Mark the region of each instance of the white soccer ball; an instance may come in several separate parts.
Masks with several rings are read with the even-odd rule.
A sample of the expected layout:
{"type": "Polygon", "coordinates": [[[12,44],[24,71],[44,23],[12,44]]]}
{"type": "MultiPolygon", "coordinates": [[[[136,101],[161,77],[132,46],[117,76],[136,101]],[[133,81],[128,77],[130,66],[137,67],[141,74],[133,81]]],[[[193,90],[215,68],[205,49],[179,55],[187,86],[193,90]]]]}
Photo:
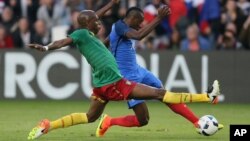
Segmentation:
{"type": "Polygon", "coordinates": [[[198,133],[206,136],[210,136],[214,134],[218,131],[218,122],[216,118],[214,116],[210,115],[205,115],[201,117],[198,122],[198,127],[196,128],[198,133]]]}

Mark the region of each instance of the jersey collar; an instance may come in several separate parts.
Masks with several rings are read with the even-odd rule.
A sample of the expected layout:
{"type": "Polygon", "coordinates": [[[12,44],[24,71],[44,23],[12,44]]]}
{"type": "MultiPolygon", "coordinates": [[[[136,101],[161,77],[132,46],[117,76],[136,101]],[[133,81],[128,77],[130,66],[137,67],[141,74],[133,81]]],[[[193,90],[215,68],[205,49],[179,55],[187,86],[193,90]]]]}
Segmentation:
{"type": "Polygon", "coordinates": [[[89,35],[90,33],[92,36],[96,36],[95,35],[93,32],[89,31],[89,35]]]}

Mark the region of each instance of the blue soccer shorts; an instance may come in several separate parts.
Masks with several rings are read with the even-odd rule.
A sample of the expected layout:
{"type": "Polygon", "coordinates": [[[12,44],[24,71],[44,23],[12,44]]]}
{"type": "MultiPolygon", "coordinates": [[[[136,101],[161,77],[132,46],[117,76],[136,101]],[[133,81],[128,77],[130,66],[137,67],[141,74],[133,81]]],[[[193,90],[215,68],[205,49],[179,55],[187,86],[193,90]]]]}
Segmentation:
{"type": "MultiPolygon", "coordinates": [[[[158,88],[162,88],[162,84],[160,80],[151,73],[152,72],[147,71],[147,72],[143,79],[140,81],[133,80],[133,81],[144,84],[150,86],[158,88]]],[[[129,110],[130,109],[139,104],[144,102],[144,100],[138,100],[132,99],[127,102],[128,106],[129,110]]]]}

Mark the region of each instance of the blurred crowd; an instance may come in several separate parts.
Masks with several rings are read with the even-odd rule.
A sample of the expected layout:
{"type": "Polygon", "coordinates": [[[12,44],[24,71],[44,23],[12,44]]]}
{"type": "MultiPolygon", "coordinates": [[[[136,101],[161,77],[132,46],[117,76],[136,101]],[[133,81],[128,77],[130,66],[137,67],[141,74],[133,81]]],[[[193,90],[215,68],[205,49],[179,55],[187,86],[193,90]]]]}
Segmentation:
{"type": "MultiPolygon", "coordinates": [[[[111,29],[112,24],[125,15],[127,9],[134,6],[139,7],[144,11],[145,19],[141,27],[145,26],[155,18],[157,14],[157,9],[163,4],[168,4],[172,13],[167,17],[144,39],[136,44],[139,50],[160,50],[165,49],[187,51],[229,50],[246,50],[250,49],[250,0],[121,0],[120,4],[112,8],[112,10],[108,11],[102,19],[102,29],[97,35],[102,41],[107,37],[111,29]]],[[[78,25],[76,21],[77,16],[81,10],[88,9],[97,10],[111,0],[0,0],[0,48],[25,48],[28,43],[37,43],[46,45],[60,36],[69,34],[78,29],[78,25]]]]}

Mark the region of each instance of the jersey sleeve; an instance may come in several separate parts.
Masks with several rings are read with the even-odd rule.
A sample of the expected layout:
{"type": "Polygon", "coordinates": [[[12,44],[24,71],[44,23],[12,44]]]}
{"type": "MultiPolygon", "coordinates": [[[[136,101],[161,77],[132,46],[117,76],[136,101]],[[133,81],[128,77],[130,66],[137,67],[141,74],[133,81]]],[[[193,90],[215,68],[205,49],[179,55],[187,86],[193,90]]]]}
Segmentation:
{"type": "Polygon", "coordinates": [[[84,30],[77,30],[75,31],[71,34],[67,37],[69,37],[73,40],[73,44],[78,44],[79,42],[83,42],[83,44],[85,40],[83,39],[87,39],[87,32],[84,30]]]}
{"type": "Polygon", "coordinates": [[[130,29],[127,25],[121,22],[117,22],[115,25],[115,29],[116,33],[120,36],[125,36],[126,34],[130,29]]]}

